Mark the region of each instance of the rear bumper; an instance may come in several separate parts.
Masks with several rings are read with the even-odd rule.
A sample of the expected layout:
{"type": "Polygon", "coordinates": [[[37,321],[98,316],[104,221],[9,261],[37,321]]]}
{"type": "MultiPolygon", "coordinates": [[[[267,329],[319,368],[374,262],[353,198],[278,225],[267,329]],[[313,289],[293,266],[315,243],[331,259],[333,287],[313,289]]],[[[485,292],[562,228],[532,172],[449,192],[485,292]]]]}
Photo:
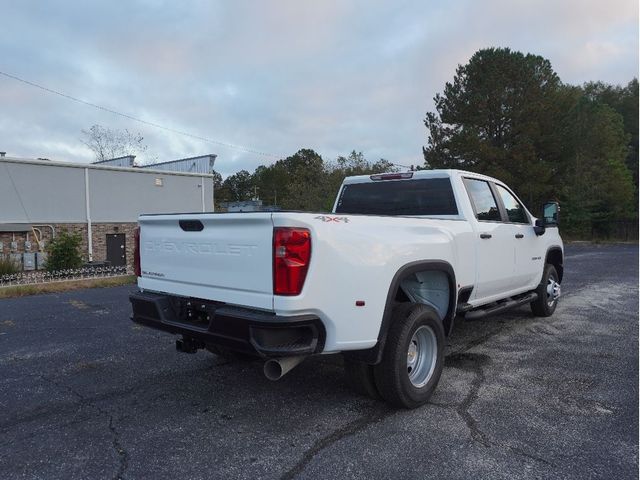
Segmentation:
{"type": "Polygon", "coordinates": [[[281,316],[267,312],[230,306],[222,303],[144,291],[129,296],[133,311],[131,318],[136,323],[153,328],[175,334],[179,334],[198,341],[207,346],[220,346],[240,352],[255,353],[263,357],[278,357],[318,353],[323,350],[326,335],[324,326],[318,317],[313,315],[281,316]]]}

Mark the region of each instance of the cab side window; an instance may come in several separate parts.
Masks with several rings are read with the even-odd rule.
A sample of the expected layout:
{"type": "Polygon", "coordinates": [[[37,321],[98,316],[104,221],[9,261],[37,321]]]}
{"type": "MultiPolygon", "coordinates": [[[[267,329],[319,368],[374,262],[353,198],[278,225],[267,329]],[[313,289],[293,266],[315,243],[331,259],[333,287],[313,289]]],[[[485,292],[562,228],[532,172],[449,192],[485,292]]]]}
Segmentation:
{"type": "Polygon", "coordinates": [[[497,221],[495,222],[502,221],[496,200],[487,181],[466,178],[463,180],[475,210],[476,216],[479,221],[497,221]]]}
{"type": "Polygon", "coordinates": [[[512,194],[502,186],[495,184],[504,206],[508,217],[508,221],[514,223],[523,223],[528,224],[529,220],[524,208],[512,194]]]}

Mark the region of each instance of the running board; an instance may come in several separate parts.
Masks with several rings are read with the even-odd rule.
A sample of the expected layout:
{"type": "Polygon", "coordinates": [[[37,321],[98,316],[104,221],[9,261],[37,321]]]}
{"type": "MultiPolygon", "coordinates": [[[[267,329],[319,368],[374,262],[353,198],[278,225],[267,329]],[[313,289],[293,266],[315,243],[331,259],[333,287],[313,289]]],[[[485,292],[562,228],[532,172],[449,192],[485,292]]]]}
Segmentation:
{"type": "Polygon", "coordinates": [[[509,298],[491,306],[481,307],[477,309],[467,312],[465,316],[465,320],[475,320],[489,315],[493,315],[537,300],[538,296],[537,292],[530,292],[530,293],[514,298],[509,298]]]}
{"type": "Polygon", "coordinates": [[[456,310],[456,313],[465,313],[473,309],[473,307],[471,304],[467,303],[459,303],[456,310]]]}

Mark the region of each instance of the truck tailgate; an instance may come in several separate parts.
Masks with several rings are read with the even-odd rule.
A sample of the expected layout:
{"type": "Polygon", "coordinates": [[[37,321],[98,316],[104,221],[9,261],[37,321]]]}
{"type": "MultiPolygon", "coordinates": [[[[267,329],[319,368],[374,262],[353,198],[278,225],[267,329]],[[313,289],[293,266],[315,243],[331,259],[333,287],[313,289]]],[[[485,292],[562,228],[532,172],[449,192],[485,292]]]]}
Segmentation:
{"type": "Polygon", "coordinates": [[[272,259],[273,224],[271,213],[207,214],[158,215],[140,216],[139,221],[141,229],[140,238],[140,256],[142,276],[138,280],[139,287],[143,289],[212,300],[268,310],[273,310],[272,259]]]}

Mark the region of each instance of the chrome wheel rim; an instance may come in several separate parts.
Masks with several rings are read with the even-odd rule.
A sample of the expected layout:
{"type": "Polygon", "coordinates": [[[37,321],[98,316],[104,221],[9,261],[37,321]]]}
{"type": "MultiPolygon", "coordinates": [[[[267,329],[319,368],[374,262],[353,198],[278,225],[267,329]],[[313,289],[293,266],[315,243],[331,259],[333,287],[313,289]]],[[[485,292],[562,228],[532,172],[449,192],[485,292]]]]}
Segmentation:
{"type": "Polygon", "coordinates": [[[547,303],[549,307],[552,307],[557,300],[561,294],[561,287],[557,280],[554,276],[550,276],[548,280],[546,291],[547,293],[547,303]]]}
{"type": "Polygon", "coordinates": [[[420,388],[427,384],[435,369],[437,358],[437,338],[431,327],[424,325],[418,328],[414,333],[409,344],[407,355],[407,370],[410,381],[414,387],[420,388]]]}

